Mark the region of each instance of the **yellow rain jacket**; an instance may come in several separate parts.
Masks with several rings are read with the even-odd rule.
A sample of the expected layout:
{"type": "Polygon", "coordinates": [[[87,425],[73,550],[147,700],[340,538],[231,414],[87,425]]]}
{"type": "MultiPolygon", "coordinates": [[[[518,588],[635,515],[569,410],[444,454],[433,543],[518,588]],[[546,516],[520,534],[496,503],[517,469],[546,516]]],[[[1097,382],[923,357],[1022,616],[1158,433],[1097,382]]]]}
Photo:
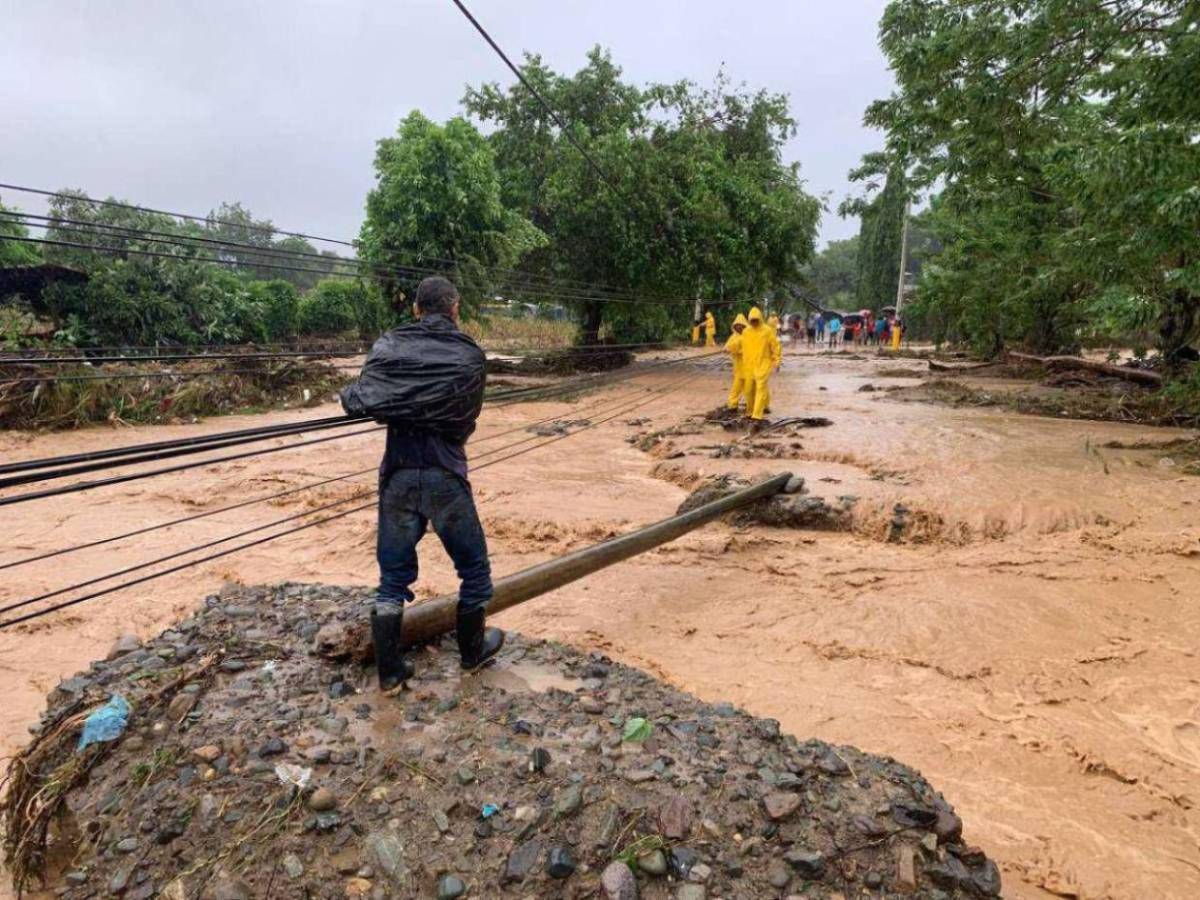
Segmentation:
{"type": "Polygon", "coordinates": [[[704,328],[706,340],[705,345],[709,347],[716,347],[715,338],[717,327],[713,314],[709,311],[705,317],[704,328]]]}
{"type": "Polygon", "coordinates": [[[733,332],[723,347],[731,358],[733,379],[727,403],[728,408],[737,409],[742,398],[746,392],[746,382],[742,358],[742,338],[737,328],[740,324],[744,329],[748,324],[745,315],[739,314],[733,322],[733,332]]]}
{"type": "Polygon", "coordinates": [[[778,316],[773,314],[767,319],[767,324],[773,329],[778,332],[780,325],[780,320],[778,316]]]}
{"type": "Polygon", "coordinates": [[[747,381],[746,394],[750,417],[754,419],[761,419],[769,403],[770,397],[768,382],[770,376],[782,360],[782,348],[776,331],[764,322],[760,308],[754,307],[749,313],[748,326],[742,333],[742,361],[744,377],[747,381]]]}

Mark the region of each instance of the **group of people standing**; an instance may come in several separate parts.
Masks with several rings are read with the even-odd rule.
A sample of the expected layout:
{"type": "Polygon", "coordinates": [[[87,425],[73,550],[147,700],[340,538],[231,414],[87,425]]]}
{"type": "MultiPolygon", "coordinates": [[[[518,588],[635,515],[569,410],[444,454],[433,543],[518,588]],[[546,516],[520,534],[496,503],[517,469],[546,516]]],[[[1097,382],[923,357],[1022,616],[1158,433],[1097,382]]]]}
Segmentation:
{"type": "MultiPolygon", "coordinates": [[[[828,318],[822,313],[817,313],[809,317],[805,326],[808,346],[825,345],[835,347],[840,344],[885,346],[889,344],[898,345],[903,332],[903,326],[899,319],[884,315],[876,316],[866,312],[843,318],[832,314],[828,318]]],[[[799,325],[797,321],[797,338],[799,325]]]]}
{"type": "Polygon", "coordinates": [[[727,402],[728,409],[737,410],[744,400],[746,413],[753,423],[762,421],[769,410],[770,398],[769,379],[782,363],[782,346],[778,335],[779,319],[774,315],[765,320],[759,307],[752,307],[747,315],[738,314],[733,323],[733,332],[725,344],[725,350],[732,357],[733,379],[727,402]]]}

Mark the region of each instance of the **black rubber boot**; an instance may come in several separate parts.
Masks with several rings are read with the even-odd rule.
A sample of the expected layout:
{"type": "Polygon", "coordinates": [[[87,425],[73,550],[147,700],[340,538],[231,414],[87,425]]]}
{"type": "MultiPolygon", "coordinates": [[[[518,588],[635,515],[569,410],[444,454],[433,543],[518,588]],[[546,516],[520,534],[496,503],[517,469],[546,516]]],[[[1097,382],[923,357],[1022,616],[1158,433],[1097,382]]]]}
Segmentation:
{"type": "Polygon", "coordinates": [[[495,628],[485,628],[486,611],[482,606],[468,612],[458,611],[456,629],[461,659],[461,665],[464,670],[472,670],[480,667],[494,658],[504,644],[505,635],[502,630],[495,628]]]}
{"type": "Polygon", "coordinates": [[[402,651],[401,635],[403,614],[403,606],[398,604],[376,604],[371,611],[371,626],[377,671],[381,690],[390,691],[400,686],[414,675],[414,667],[405,657],[402,651]]]}

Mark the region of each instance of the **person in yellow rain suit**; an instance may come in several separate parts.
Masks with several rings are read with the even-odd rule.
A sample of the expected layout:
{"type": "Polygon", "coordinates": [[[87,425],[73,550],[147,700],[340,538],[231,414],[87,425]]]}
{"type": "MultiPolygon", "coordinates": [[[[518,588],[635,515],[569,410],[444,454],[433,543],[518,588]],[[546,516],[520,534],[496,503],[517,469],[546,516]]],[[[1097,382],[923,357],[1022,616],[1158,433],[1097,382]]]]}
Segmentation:
{"type": "Polygon", "coordinates": [[[737,410],[741,401],[746,392],[746,382],[743,369],[742,358],[742,340],[741,335],[748,323],[746,317],[742,314],[738,314],[732,326],[733,332],[725,344],[725,350],[731,356],[733,379],[728,398],[727,407],[731,410],[737,410]]]}
{"type": "Polygon", "coordinates": [[[748,316],[748,326],[742,333],[742,358],[743,376],[746,382],[746,393],[749,417],[754,421],[761,421],[770,402],[769,377],[779,365],[782,358],[782,348],[776,331],[764,322],[762,314],[758,307],[753,307],[748,316]]]}
{"type": "Polygon", "coordinates": [[[716,347],[716,343],[715,339],[717,328],[715,318],[711,312],[707,312],[705,318],[704,324],[705,338],[705,347],[716,347]]]}
{"type": "Polygon", "coordinates": [[[767,320],[767,324],[778,333],[780,325],[780,319],[776,314],[772,313],[767,320]]]}
{"type": "Polygon", "coordinates": [[[701,342],[701,332],[702,324],[700,320],[696,320],[693,324],[691,335],[691,343],[698,346],[701,342]]]}

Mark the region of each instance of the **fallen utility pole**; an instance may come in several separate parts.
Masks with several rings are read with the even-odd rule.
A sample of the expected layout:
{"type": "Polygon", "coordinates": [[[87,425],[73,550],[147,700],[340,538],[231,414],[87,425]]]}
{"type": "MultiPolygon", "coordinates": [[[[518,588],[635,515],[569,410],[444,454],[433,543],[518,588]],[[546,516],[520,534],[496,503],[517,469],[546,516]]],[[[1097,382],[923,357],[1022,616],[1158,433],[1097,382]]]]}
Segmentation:
{"type": "MultiPolygon", "coordinates": [[[[783,473],[685,513],[668,518],[635,531],[565,555],[505,577],[495,582],[494,595],[488,606],[488,614],[494,614],[556,589],[604,568],[669,542],[733,510],[782,492],[792,477],[792,473],[783,473]]],[[[457,596],[447,596],[412,605],[405,613],[403,639],[406,645],[419,644],[455,629],[457,596]]]]}

